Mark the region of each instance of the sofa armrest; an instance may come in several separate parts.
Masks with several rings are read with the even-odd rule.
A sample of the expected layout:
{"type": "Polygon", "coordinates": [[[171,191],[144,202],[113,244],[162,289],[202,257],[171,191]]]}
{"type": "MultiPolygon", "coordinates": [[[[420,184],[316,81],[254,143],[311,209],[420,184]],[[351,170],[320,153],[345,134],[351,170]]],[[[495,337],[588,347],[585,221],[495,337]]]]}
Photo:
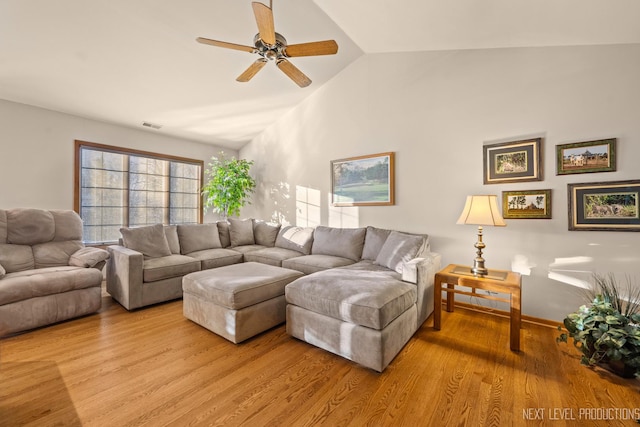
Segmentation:
{"type": "Polygon", "coordinates": [[[429,315],[433,312],[434,304],[434,283],[435,275],[441,268],[441,255],[434,252],[427,252],[422,254],[420,258],[416,258],[408,262],[403,264],[403,275],[402,280],[416,284],[417,288],[418,328],[422,325],[429,315]]]}
{"type": "Polygon", "coordinates": [[[107,292],[116,300],[128,310],[131,310],[142,306],[143,265],[144,258],[142,253],[120,246],[112,245],[107,248],[110,255],[107,265],[107,292]]]}
{"type": "Polygon", "coordinates": [[[94,247],[83,247],[70,256],[68,264],[71,266],[90,268],[94,267],[100,269],[104,266],[104,262],[109,258],[109,254],[106,250],[94,247]]]}

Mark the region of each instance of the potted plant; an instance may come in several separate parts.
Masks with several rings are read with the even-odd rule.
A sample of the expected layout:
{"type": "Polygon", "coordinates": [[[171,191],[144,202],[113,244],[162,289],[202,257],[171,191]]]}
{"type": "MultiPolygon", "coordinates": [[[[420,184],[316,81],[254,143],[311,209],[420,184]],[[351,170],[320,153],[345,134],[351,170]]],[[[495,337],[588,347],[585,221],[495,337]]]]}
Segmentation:
{"type": "Polygon", "coordinates": [[[255,188],[256,184],[249,171],[254,162],[243,159],[230,158],[230,159],[225,158],[224,153],[220,152],[217,157],[213,155],[206,171],[205,171],[209,179],[202,189],[202,193],[205,198],[204,204],[207,208],[212,207],[213,211],[221,215],[225,220],[230,216],[239,216],[240,210],[245,204],[249,203],[248,198],[255,188]]]}
{"type": "MultiPolygon", "coordinates": [[[[626,300],[621,294],[622,290],[612,274],[605,276],[594,274],[594,286],[588,294],[591,298],[591,303],[580,307],[576,312],[568,314],[563,323],[566,330],[555,340],[567,343],[570,336],[573,340],[573,344],[582,352],[581,364],[588,366],[599,364],[606,367],[618,375],[629,378],[640,374],[640,306],[640,289],[633,290],[629,280],[626,289],[628,293],[626,300]]],[[[562,331],[562,326],[557,327],[562,331]]]]}

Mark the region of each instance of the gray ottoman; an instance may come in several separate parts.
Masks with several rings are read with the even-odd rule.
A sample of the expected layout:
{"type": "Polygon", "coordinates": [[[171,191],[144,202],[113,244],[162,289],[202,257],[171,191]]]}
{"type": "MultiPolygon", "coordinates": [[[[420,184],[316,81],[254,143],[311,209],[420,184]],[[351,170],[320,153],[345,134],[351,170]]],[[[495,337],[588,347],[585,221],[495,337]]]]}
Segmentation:
{"type": "Polygon", "coordinates": [[[191,273],[184,276],[182,281],[183,293],[183,312],[185,317],[234,343],[239,343],[255,335],[284,322],[286,317],[286,304],[283,290],[287,284],[304,275],[297,271],[254,262],[247,262],[191,273]]]}

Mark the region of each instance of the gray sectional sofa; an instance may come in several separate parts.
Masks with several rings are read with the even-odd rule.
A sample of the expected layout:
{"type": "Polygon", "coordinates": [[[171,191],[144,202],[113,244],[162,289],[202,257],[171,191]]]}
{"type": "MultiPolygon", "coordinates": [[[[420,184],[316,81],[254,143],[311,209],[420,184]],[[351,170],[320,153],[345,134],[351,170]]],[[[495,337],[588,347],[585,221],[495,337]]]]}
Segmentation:
{"type": "Polygon", "coordinates": [[[253,220],[232,220],[210,224],[167,226],[158,225],[139,229],[122,229],[123,243],[108,247],[111,256],[107,268],[107,291],[128,310],[182,297],[182,278],[191,273],[246,262],[255,262],[297,271],[305,274],[285,286],[287,332],[297,338],[378,371],[384,370],[433,310],[433,279],[440,266],[440,255],[430,251],[428,236],[400,232],[372,227],[350,228],[281,226],[253,220]]]}
{"type": "Polygon", "coordinates": [[[84,247],[82,240],[82,219],[72,210],[22,209],[0,210],[0,337],[96,312],[101,306],[101,284],[103,279],[102,268],[108,255],[106,250],[84,247]]]}

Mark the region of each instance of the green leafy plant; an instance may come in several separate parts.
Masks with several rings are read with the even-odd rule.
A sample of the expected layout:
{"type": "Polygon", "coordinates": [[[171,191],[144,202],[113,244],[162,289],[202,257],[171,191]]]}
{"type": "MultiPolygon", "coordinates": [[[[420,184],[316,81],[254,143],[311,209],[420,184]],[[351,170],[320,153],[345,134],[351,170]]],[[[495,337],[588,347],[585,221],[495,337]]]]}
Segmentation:
{"type": "Polygon", "coordinates": [[[639,310],[640,292],[633,290],[629,281],[627,283],[628,294],[627,299],[623,298],[620,287],[613,275],[604,276],[594,275],[594,287],[589,293],[593,298],[591,304],[581,306],[576,312],[568,314],[564,321],[564,330],[559,326],[561,334],[555,341],[567,343],[570,336],[575,346],[582,353],[581,364],[588,366],[592,366],[600,363],[607,364],[615,371],[624,376],[640,375],[640,314],[639,310]]]}
{"type": "Polygon", "coordinates": [[[225,158],[224,153],[220,152],[217,157],[213,156],[205,172],[209,179],[202,189],[202,193],[205,198],[204,206],[208,208],[212,207],[214,212],[219,213],[225,220],[230,216],[237,216],[244,205],[249,203],[249,198],[255,189],[256,183],[249,173],[250,169],[254,162],[243,159],[230,158],[230,159],[225,158]]]}

